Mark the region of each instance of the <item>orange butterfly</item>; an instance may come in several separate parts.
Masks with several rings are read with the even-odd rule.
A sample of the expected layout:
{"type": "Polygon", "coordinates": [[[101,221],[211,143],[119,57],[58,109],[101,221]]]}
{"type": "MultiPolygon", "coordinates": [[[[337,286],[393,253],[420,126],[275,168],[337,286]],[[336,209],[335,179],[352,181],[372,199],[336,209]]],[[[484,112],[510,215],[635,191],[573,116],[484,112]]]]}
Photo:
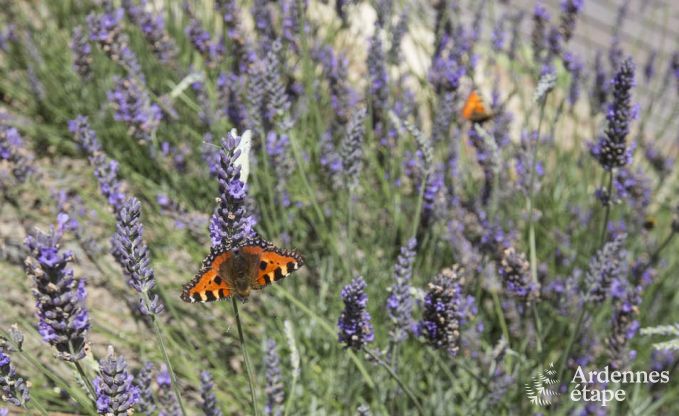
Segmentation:
{"type": "Polygon", "coordinates": [[[485,104],[476,90],[472,90],[468,96],[462,111],[463,118],[470,121],[478,123],[482,123],[492,118],[494,114],[486,109],[485,104]]]}
{"type": "Polygon", "coordinates": [[[227,298],[235,294],[243,298],[247,298],[252,290],[259,290],[275,281],[281,280],[304,265],[304,258],[294,251],[281,249],[259,237],[255,237],[236,244],[230,241],[211,249],[211,253],[203,261],[201,268],[192,281],[185,285],[180,298],[186,302],[210,302],[227,298]]]}

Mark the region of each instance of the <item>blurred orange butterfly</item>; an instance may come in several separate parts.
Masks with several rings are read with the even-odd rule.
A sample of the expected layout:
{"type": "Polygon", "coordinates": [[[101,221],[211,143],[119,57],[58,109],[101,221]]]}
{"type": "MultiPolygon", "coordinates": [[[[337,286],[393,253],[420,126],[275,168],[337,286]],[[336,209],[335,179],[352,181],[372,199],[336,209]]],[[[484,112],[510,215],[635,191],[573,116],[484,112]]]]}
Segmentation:
{"type": "Polygon", "coordinates": [[[464,119],[477,123],[482,123],[492,118],[494,114],[486,108],[485,104],[476,90],[472,90],[468,96],[462,111],[462,115],[464,119]]]}

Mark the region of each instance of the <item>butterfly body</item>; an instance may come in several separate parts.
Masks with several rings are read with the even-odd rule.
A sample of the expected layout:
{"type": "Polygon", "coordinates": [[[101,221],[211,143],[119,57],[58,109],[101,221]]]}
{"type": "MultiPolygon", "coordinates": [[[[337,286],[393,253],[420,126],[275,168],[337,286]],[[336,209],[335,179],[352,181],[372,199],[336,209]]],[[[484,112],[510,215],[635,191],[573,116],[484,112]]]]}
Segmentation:
{"type": "Polygon", "coordinates": [[[205,258],[201,268],[192,281],[185,285],[181,297],[185,302],[209,302],[223,299],[236,295],[242,298],[247,298],[253,290],[259,290],[275,281],[282,279],[292,272],[300,268],[304,263],[303,258],[295,251],[280,249],[273,244],[259,238],[253,238],[237,243],[229,241],[219,246],[212,248],[209,256],[205,258]]]}

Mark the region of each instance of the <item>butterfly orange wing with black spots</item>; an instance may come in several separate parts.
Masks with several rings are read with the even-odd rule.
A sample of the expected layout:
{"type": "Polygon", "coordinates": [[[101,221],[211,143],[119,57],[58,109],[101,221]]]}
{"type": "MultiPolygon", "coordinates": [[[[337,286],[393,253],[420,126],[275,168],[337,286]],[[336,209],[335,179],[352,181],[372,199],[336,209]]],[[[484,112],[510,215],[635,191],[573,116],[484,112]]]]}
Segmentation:
{"type": "Polygon", "coordinates": [[[294,251],[279,248],[273,244],[264,240],[257,238],[245,242],[239,249],[245,254],[259,257],[258,272],[251,284],[252,289],[261,289],[275,281],[281,280],[304,265],[304,261],[303,257],[294,251]]]}
{"type": "Polygon", "coordinates": [[[486,107],[483,101],[479,95],[476,90],[472,90],[467,99],[463,108],[462,113],[463,118],[470,121],[480,123],[484,122],[490,119],[493,115],[486,107]]]}
{"type": "Polygon", "coordinates": [[[273,244],[259,238],[246,240],[235,246],[231,242],[212,248],[209,256],[205,258],[201,268],[192,281],[186,284],[181,295],[181,299],[187,302],[209,302],[227,298],[233,295],[227,281],[218,275],[220,267],[224,262],[231,260],[235,250],[240,250],[243,254],[250,255],[249,258],[258,259],[257,272],[250,285],[253,289],[260,289],[274,281],[280,280],[304,265],[304,260],[301,255],[291,250],[280,249],[273,244]]]}
{"type": "Polygon", "coordinates": [[[205,302],[218,300],[227,298],[231,296],[231,289],[226,281],[218,275],[219,269],[222,264],[233,256],[231,242],[212,248],[210,255],[204,259],[200,270],[195,276],[193,280],[184,285],[180,298],[186,302],[205,302]]]}

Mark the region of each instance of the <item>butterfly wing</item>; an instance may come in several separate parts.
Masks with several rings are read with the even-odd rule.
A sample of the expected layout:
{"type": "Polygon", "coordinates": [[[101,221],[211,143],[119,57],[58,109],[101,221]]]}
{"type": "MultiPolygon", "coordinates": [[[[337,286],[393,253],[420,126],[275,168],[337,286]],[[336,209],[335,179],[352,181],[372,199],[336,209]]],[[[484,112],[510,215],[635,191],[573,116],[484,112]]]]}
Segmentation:
{"type": "Polygon", "coordinates": [[[467,99],[463,108],[462,115],[464,119],[474,122],[482,122],[486,121],[492,117],[492,115],[486,108],[480,96],[476,90],[472,90],[467,99]]]}
{"type": "Polygon", "coordinates": [[[194,279],[185,285],[181,294],[181,299],[186,302],[210,302],[223,299],[230,297],[232,291],[227,282],[218,275],[220,267],[223,263],[230,260],[233,255],[232,248],[229,243],[212,248],[209,256],[204,259],[200,271],[195,275],[194,279]]]}
{"type": "Polygon", "coordinates": [[[293,250],[287,250],[279,248],[272,243],[256,238],[244,242],[240,249],[244,254],[254,258],[258,258],[257,273],[252,276],[251,287],[254,289],[261,289],[275,281],[281,280],[304,265],[304,258],[293,250]]]}

